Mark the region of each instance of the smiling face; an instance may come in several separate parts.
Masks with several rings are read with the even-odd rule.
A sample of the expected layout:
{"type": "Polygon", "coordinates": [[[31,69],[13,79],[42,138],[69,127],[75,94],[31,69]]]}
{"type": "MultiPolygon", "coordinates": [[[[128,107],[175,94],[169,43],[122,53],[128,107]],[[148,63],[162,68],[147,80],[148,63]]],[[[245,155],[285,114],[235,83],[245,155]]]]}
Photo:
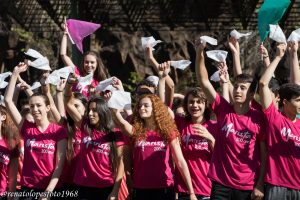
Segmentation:
{"type": "Polygon", "coordinates": [[[244,103],[248,100],[249,100],[251,96],[250,95],[249,89],[251,84],[252,83],[244,82],[236,82],[234,85],[233,93],[234,103],[244,103]]]}
{"type": "Polygon", "coordinates": [[[188,112],[192,118],[192,119],[196,119],[203,116],[204,115],[205,107],[205,102],[204,100],[199,98],[200,97],[196,97],[191,94],[188,97],[187,104],[187,108],[188,112]]]}
{"type": "Polygon", "coordinates": [[[84,61],[83,64],[84,70],[87,74],[92,73],[94,73],[97,67],[97,60],[95,56],[90,54],[88,54],[84,57],[84,61]]]}
{"type": "Polygon", "coordinates": [[[88,115],[90,124],[94,126],[95,126],[99,125],[100,121],[100,119],[99,115],[97,111],[97,106],[96,102],[91,102],[89,105],[89,110],[88,115]]]}
{"type": "Polygon", "coordinates": [[[42,96],[32,96],[29,101],[30,109],[30,111],[34,119],[35,120],[40,121],[46,119],[47,119],[47,114],[50,110],[50,105],[46,105],[45,100],[42,96]]]}
{"type": "Polygon", "coordinates": [[[151,118],[153,109],[152,107],[152,103],[150,99],[151,98],[146,97],[144,98],[142,98],[139,103],[139,114],[142,119],[147,119],[151,118]]]}

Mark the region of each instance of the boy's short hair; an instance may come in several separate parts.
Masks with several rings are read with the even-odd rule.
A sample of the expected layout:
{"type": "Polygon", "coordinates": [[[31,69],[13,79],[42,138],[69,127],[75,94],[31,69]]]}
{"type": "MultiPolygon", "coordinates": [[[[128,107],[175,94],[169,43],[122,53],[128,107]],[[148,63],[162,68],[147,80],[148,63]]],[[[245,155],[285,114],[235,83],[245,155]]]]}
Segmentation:
{"type": "Polygon", "coordinates": [[[281,104],[284,99],[286,99],[288,101],[289,101],[293,98],[295,97],[299,97],[300,95],[300,85],[292,83],[285,83],[287,84],[283,84],[280,88],[278,92],[279,92],[280,100],[281,104]]]}
{"type": "Polygon", "coordinates": [[[137,84],[135,92],[136,92],[136,94],[140,95],[145,94],[149,94],[153,92],[146,90],[148,91],[139,91],[139,88],[142,86],[153,87],[154,89],[154,93],[155,93],[157,88],[153,82],[146,79],[143,79],[142,81],[137,84]]]}
{"type": "Polygon", "coordinates": [[[234,83],[240,82],[245,83],[250,83],[249,91],[252,93],[255,93],[257,88],[257,83],[258,83],[257,79],[252,77],[251,75],[247,74],[241,74],[237,75],[234,79],[234,83]]]}
{"type": "Polygon", "coordinates": [[[280,82],[277,78],[272,77],[268,85],[268,86],[273,93],[278,93],[278,91],[280,88],[281,83],[280,82]]]}

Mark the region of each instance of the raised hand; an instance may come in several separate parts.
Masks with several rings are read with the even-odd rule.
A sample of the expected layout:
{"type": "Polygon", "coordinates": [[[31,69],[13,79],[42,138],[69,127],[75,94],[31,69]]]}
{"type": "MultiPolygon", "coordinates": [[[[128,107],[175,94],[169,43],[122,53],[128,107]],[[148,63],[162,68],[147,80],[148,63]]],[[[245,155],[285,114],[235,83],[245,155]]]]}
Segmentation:
{"type": "Polygon", "coordinates": [[[228,39],[228,43],[229,47],[232,52],[232,53],[236,54],[240,52],[240,50],[239,43],[237,39],[233,37],[229,37],[228,39]]]}
{"type": "Polygon", "coordinates": [[[76,74],[72,73],[71,72],[67,80],[67,83],[71,85],[78,83],[78,78],[76,74]]]}
{"type": "Polygon", "coordinates": [[[285,43],[278,43],[276,51],[276,56],[280,57],[281,58],[284,56],[287,46],[285,43]]]}
{"type": "Polygon", "coordinates": [[[124,90],[121,80],[116,77],[113,77],[111,85],[117,89],[118,90],[124,91],[124,90]]]}
{"type": "Polygon", "coordinates": [[[66,81],[67,83],[66,79],[61,79],[59,84],[56,86],[56,90],[59,91],[61,91],[61,93],[64,89],[66,85],[66,81]]]}
{"type": "Polygon", "coordinates": [[[169,74],[170,70],[170,66],[171,62],[169,61],[159,64],[158,68],[159,72],[159,74],[158,72],[159,77],[163,78],[161,77],[165,77],[169,74]]]}
{"type": "Polygon", "coordinates": [[[261,43],[260,48],[259,50],[261,54],[264,58],[269,56],[268,53],[267,49],[266,49],[261,43]]]}
{"type": "Polygon", "coordinates": [[[200,38],[196,40],[194,45],[197,52],[201,52],[205,49],[206,45],[206,42],[202,41],[201,40],[200,38]]]}
{"type": "Polygon", "coordinates": [[[298,42],[296,41],[289,41],[288,44],[288,51],[291,53],[297,52],[298,50],[298,42]]]}
{"type": "Polygon", "coordinates": [[[23,72],[27,71],[28,67],[28,65],[23,62],[20,62],[17,66],[16,65],[13,71],[13,72],[18,74],[23,72]]]}

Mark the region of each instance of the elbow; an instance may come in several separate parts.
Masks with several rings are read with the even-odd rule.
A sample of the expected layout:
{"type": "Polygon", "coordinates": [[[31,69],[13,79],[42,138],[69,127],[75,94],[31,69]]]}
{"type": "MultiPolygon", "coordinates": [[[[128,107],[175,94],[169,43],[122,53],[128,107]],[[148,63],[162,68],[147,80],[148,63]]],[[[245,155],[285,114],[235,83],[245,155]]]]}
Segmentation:
{"type": "Polygon", "coordinates": [[[259,87],[262,88],[268,86],[269,82],[268,82],[264,80],[260,79],[259,83],[259,87]]]}

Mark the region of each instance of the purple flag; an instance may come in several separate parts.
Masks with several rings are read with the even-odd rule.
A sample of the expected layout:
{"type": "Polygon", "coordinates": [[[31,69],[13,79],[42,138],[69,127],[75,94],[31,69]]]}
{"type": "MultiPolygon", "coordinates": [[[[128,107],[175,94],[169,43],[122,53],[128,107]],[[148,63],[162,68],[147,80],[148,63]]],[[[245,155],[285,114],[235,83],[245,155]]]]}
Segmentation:
{"type": "Polygon", "coordinates": [[[71,19],[66,20],[66,21],[68,33],[73,43],[75,43],[80,52],[83,53],[83,49],[82,42],[83,38],[91,34],[101,27],[101,26],[102,25],[89,22],[71,19]]]}

